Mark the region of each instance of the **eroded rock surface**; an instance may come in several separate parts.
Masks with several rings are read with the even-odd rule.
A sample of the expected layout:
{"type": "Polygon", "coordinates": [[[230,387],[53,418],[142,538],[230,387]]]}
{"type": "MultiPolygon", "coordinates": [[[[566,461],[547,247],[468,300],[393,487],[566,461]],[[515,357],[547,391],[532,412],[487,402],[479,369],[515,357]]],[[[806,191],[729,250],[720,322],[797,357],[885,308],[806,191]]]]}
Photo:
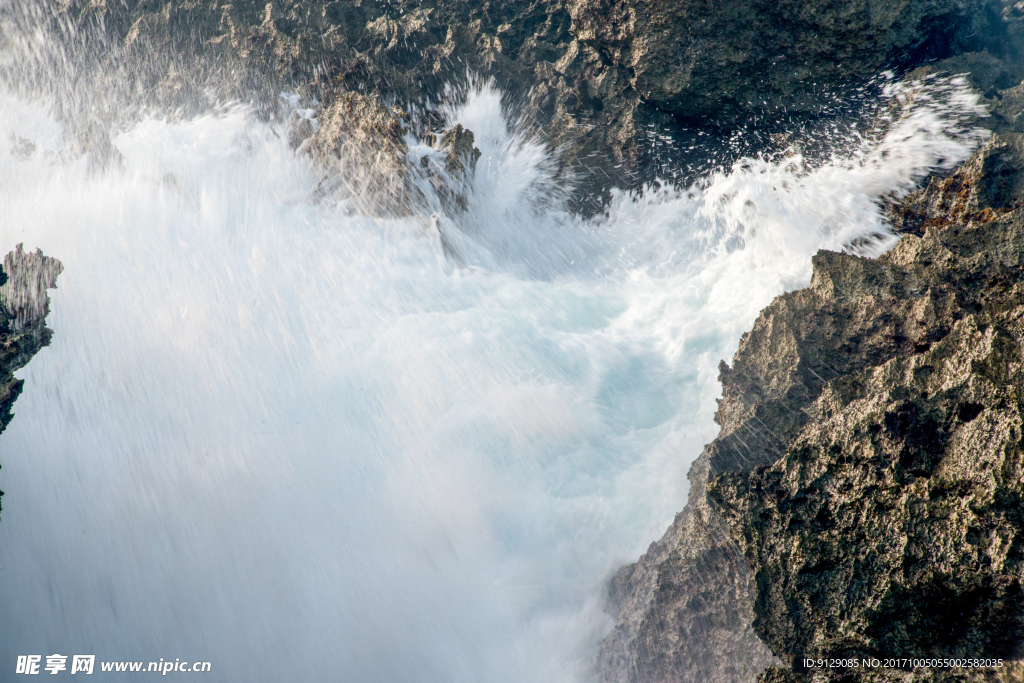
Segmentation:
{"type": "MultiPolygon", "coordinates": [[[[734,372],[750,367],[754,386],[800,387],[801,396],[787,405],[799,413],[777,444],[775,457],[754,458],[752,469],[733,458],[709,487],[709,495],[742,548],[755,576],[754,627],[795,676],[804,674],[803,657],[987,657],[1014,660],[1024,655],[1024,402],[1024,183],[1024,135],[994,139],[950,178],[936,180],[904,204],[920,237],[908,234],[893,251],[873,262],[846,254],[818,253],[812,287],[777,298],[763,313],[737,355],[734,372]],[[771,350],[785,347],[788,341],[789,369],[772,369],[771,350]],[[801,366],[817,375],[817,384],[800,375],[801,366]]],[[[869,674],[879,680],[986,680],[996,672],[893,672],[869,674]]],[[[862,680],[868,671],[815,672],[815,680],[862,680]]],[[[768,405],[778,392],[746,393],[754,405],[768,405]]]]}
{"type": "Polygon", "coordinates": [[[24,381],[14,377],[13,373],[26,365],[41,348],[49,344],[52,332],[44,323],[49,310],[49,299],[46,290],[55,287],[57,277],[62,270],[60,262],[39,252],[26,253],[20,244],[4,258],[0,290],[0,433],[4,430],[13,418],[12,407],[22,390],[24,381]]]}
{"type": "Polygon", "coordinates": [[[415,160],[410,158],[406,137],[409,133],[409,115],[398,107],[387,107],[374,97],[340,90],[322,112],[314,129],[309,118],[300,118],[292,123],[293,143],[299,151],[309,156],[324,175],[317,191],[318,195],[353,202],[359,210],[369,213],[399,215],[407,214],[413,206],[427,210],[433,209],[418,180],[423,180],[432,188],[434,200],[450,213],[465,209],[466,193],[482,152],[476,147],[474,133],[458,124],[438,134],[426,133],[422,138],[431,151],[415,160]]]}
{"type": "Polygon", "coordinates": [[[719,515],[709,505],[705,494],[709,460],[707,451],[691,466],[689,501],[662,539],[653,544],[637,563],[622,568],[612,581],[611,599],[619,614],[616,627],[600,646],[599,668],[605,680],[620,683],[655,681],[727,683],[750,681],[767,666],[778,661],[753,630],[753,588],[751,572],[719,515]]]}
{"type": "MultiPolygon", "coordinates": [[[[373,3],[360,0],[243,0],[227,3],[205,0],[123,0],[119,2],[63,2],[49,22],[68,27],[61,35],[85,35],[84,27],[98,25],[123,57],[112,61],[93,48],[105,88],[124,91],[125,98],[158,98],[164,108],[187,110],[217,91],[220,97],[248,98],[260,91],[272,103],[282,89],[300,89],[327,108],[340,98],[339,91],[371,96],[408,111],[459,96],[445,85],[466,83],[468,73],[495,79],[523,124],[537,129],[589,188],[634,187],[660,173],[662,160],[671,158],[679,169],[706,159],[687,159],[686,151],[700,140],[686,122],[719,130],[757,118],[767,130],[775,119],[815,118],[841,109],[842,98],[885,70],[929,64],[937,70],[977,72],[979,85],[997,108],[1007,105],[1009,118],[1017,116],[1011,90],[1024,79],[1024,9],[1009,0],[865,0],[707,3],[702,0],[529,0],[523,1],[425,0],[373,3]],[[671,137],[671,151],[658,152],[671,137]]],[[[8,9],[13,25],[37,20],[8,9]]]]}
{"type": "Polygon", "coordinates": [[[327,174],[321,191],[333,190],[345,198],[352,198],[364,208],[396,211],[405,205],[406,173],[405,157],[408,151],[404,136],[408,131],[406,123],[409,115],[397,107],[386,107],[373,97],[349,92],[340,92],[320,114],[318,129],[300,146],[327,174]]]}
{"type": "Polygon", "coordinates": [[[575,34],[605,55],[609,63],[622,66],[631,86],[643,101],[681,116],[715,120],[758,112],[784,109],[813,112],[829,101],[821,95],[871,78],[885,68],[978,49],[992,32],[989,26],[1003,9],[1002,3],[984,4],[960,1],[882,2],[850,0],[828,3],[800,2],[750,2],[745,0],[711,3],[692,0],[669,3],[652,0],[576,0],[571,7],[575,34]]]}
{"type": "Polygon", "coordinates": [[[0,433],[9,424],[13,416],[11,410],[14,402],[22,390],[23,380],[13,378],[13,372],[25,366],[38,350],[49,344],[52,332],[44,323],[49,310],[49,298],[45,290],[55,287],[57,277],[63,268],[58,260],[44,256],[41,252],[25,253],[21,244],[4,258],[0,290],[0,378],[0,433]]]}
{"type": "MultiPolygon", "coordinates": [[[[763,681],[805,681],[804,657],[1020,657],[1024,625],[1024,434],[1021,414],[1024,371],[1024,135],[996,136],[950,177],[937,178],[890,210],[895,223],[908,234],[892,252],[876,260],[823,251],[816,255],[811,287],[776,298],[742,339],[732,365],[721,364],[723,395],[716,417],[722,431],[691,468],[691,500],[666,534],[637,564],[621,570],[612,585],[613,603],[620,606],[619,621],[601,651],[607,681],[752,680],[775,654],[783,660],[763,673],[763,681]],[[747,560],[738,561],[736,541],[747,560]]],[[[1024,665],[1011,662],[1000,671],[818,671],[813,680],[1019,680],[1024,665]]]]}

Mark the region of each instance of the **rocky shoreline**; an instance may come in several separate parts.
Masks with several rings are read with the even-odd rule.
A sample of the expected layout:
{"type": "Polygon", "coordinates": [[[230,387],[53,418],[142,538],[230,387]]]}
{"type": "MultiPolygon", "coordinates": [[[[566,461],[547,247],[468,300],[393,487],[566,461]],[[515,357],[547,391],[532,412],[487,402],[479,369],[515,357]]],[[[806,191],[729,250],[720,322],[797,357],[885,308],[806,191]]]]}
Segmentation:
{"type": "MultiPolygon", "coordinates": [[[[414,115],[406,122],[422,139],[443,124],[440,106],[457,98],[473,80],[494,79],[518,122],[550,145],[575,181],[574,211],[598,212],[610,188],[634,189],[658,179],[687,183],[743,154],[756,156],[843,118],[855,120],[883,69],[904,72],[925,65],[932,71],[968,72],[996,110],[1007,91],[1024,80],[1024,7],[1009,2],[953,0],[844,0],[838,3],[661,3],[648,0],[531,0],[524,2],[438,0],[371,3],[360,0],[286,0],[224,3],[217,0],[124,0],[113,3],[72,0],[47,15],[14,8],[0,9],[0,35],[30,28],[53,36],[54,54],[26,45],[23,62],[36,65],[36,79],[57,93],[65,119],[78,129],[83,149],[105,150],[104,136],[125,113],[95,102],[79,102],[82,83],[92,80],[94,90],[119,94],[109,99],[186,114],[226,99],[261,102],[267,116],[279,116],[280,91],[296,91],[319,118],[356,96],[414,115]],[[65,92],[48,76],[46,60],[62,63],[71,53],[81,62],[74,86],[65,92]]],[[[363,107],[370,129],[380,114],[363,107]]],[[[364,125],[357,117],[347,129],[364,125]]]]}
{"type": "MultiPolygon", "coordinates": [[[[1000,658],[1008,662],[1024,655],[1024,520],[1021,516],[1022,474],[1021,361],[1024,307],[1024,135],[995,138],[949,179],[937,180],[905,203],[925,216],[923,236],[906,235],[894,250],[874,262],[845,254],[818,253],[811,288],[778,299],[764,311],[723,378],[734,388],[733,373],[787,391],[780,403],[801,416],[798,427],[769,407],[771,399],[754,398],[762,417],[761,433],[776,434],[770,465],[731,471],[735,459],[727,453],[709,487],[709,497],[743,550],[755,582],[753,628],[794,673],[808,674],[803,658],[1000,658]],[[785,346],[793,351],[778,356],[766,365],[766,352],[785,346]]],[[[873,673],[878,680],[952,679],[953,674],[873,673]]],[[[852,680],[872,672],[855,669],[815,672],[815,680],[852,680]]],[[[739,424],[721,442],[736,453],[739,424]]],[[[965,679],[985,679],[991,672],[956,672],[965,679]]]]}
{"type": "MultiPolygon", "coordinates": [[[[454,212],[477,157],[472,130],[444,126],[439,110],[473,74],[496,80],[521,122],[549,144],[578,185],[573,210],[597,212],[609,187],[633,189],[660,176],[667,155],[680,168],[709,148],[688,155],[698,131],[711,131],[731,153],[777,151],[792,141],[771,134],[836,119],[885,68],[903,74],[964,73],[992,114],[984,123],[995,136],[960,168],[886,207],[892,225],[905,236],[895,249],[875,261],[843,253],[819,252],[810,288],[781,296],[763,311],[730,365],[721,364],[720,433],[691,467],[689,502],[660,541],[611,580],[610,607],[618,619],[599,652],[599,675],[617,683],[651,682],[1024,680],[1024,482],[1024,2],[937,0],[802,2],[657,3],[650,0],[528,0],[523,2],[288,0],[267,3],[184,0],[75,1],[42,18],[0,10],[0,28],[38,22],[79,48],[100,34],[109,48],[92,56],[82,74],[139,100],[186,113],[209,98],[259,92],[268,117],[277,116],[280,90],[292,88],[313,113],[291,116],[292,145],[322,168],[321,191],[373,199],[375,210],[398,213],[415,201],[406,175],[423,172],[454,212]],[[894,658],[1003,658],[1000,670],[808,669],[806,658],[894,658]],[[438,152],[416,170],[405,165],[409,129],[438,152]],[[736,129],[753,121],[757,131],[730,149],[736,129]]],[[[59,262],[17,250],[4,261],[1,430],[22,387],[11,373],[49,342],[46,289],[55,285],[59,262]]],[[[83,105],[69,92],[57,96],[83,150],[111,164],[109,133],[119,113],[83,105]]],[[[47,55],[35,55],[43,80],[47,55]]]]}
{"type": "Polygon", "coordinates": [[[776,298],[743,338],[732,365],[721,365],[723,394],[716,417],[722,431],[690,469],[690,501],[667,532],[638,563],[622,569],[612,582],[612,602],[620,607],[617,626],[601,648],[601,669],[607,681],[748,681],[767,665],[762,681],[1019,680],[1024,667],[1024,544],[1021,397],[1024,297],[1024,133],[1005,132],[994,137],[956,171],[889,207],[890,220],[905,236],[893,251],[876,260],[822,250],[815,258],[811,287],[776,298]],[[804,659],[884,659],[891,658],[997,658],[1005,661],[1003,670],[884,670],[854,667],[810,671],[804,659]]]}
{"type": "Polygon", "coordinates": [[[44,324],[49,311],[49,298],[46,290],[56,287],[56,280],[62,269],[60,262],[37,251],[33,253],[25,252],[20,244],[5,257],[0,275],[0,434],[9,425],[14,416],[13,407],[23,388],[24,380],[15,378],[13,373],[26,365],[39,350],[51,343],[52,331],[44,324]]]}
{"type": "Polygon", "coordinates": [[[1018,71],[1021,55],[1010,50],[962,54],[918,68],[910,77],[946,72],[963,73],[983,98],[991,117],[980,122],[996,136],[960,168],[886,208],[894,228],[906,236],[894,251],[875,262],[846,254],[818,253],[811,288],[778,298],[743,339],[732,365],[721,366],[723,394],[716,417],[722,431],[690,468],[690,499],[664,536],[635,564],[621,568],[610,584],[610,604],[618,613],[617,625],[601,646],[598,668],[606,681],[719,681],[1022,680],[1020,535],[1020,473],[1012,468],[1022,443],[1017,390],[1016,358],[1024,342],[1024,331],[1001,323],[1019,318],[1024,192],[1024,84],[1018,71]],[[809,671],[804,658],[959,657],[1003,658],[1004,669],[950,670],[847,668],[809,671]],[[960,401],[985,377],[988,362],[1008,373],[993,379],[1007,395],[960,401]],[[994,348],[978,339],[954,336],[968,320],[1004,340],[994,348]],[[926,457],[928,468],[907,474],[909,459],[926,457]],[[924,383],[921,367],[938,374],[924,383]],[[939,292],[946,307],[934,308],[939,292]]]}

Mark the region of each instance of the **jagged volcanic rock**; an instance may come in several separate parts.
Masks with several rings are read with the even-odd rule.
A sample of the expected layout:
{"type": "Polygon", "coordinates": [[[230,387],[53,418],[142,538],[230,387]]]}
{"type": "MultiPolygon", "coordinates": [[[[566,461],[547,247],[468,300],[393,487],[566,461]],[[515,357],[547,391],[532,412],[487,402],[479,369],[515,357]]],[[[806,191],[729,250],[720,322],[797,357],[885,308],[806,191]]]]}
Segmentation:
{"type": "MultiPolygon", "coordinates": [[[[749,680],[777,654],[787,666],[769,668],[764,681],[802,680],[802,657],[968,656],[1017,657],[1024,618],[1021,553],[1022,431],[1019,398],[1024,352],[1024,135],[997,136],[949,177],[936,179],[889,210],[895,224],[910,234],[890,253],[877,260],[824,251],[815,256],[812,286],[777,298],[742,339],[732,366],[720,365],[723,394],[716,417],[722,431],[690,469],[691,500],[666,534],[634,565],[621,569],[612,584],[612,602],[620,608],[616,628],[602,645],[601,664],[607,681],[749,680]],[[736,556],[730,535],[741,547],[754,574],[736,556]],[[753,638],[752,628],[772,649],[753,638]]],[[[819,679],[866,680],[867,672],[836,672],[819,679]]],[[[874,672],[881,680],[915,675],[874,672]]]]}
{"type": "Polygon", "coordinates": [[[1011,30],[1004,27],[1003,11],[1012,12],[1011,4],[951,1],[903,2],[870,2],[851,0],[830,3],[794,2],[659,2],[655,0],[576,0],[571,3],[574,36],[599,50],[609,63],[621,67],[633,89],[643,101],[683,117],[714,120],[775,110],[814,112],[829,100],[821,95],[868,80],[887,67],[910,64],[959,53],[991,48],[991,52],[1020,51],[1017,42],[994,39],[997,32],[1011,30]]]}
{"type": "Polygon", "coordinates": [[[4,258],[0,290],[0,433],[4,430],[13,418],[12,407],[22,390],[24,381],[14,377],[13,373],[26,365],[41,348],[49,344],[52,332],[44,323],[49,310],[49,298],[45,290],[55,287],[57,277],[62,270],[60,262],[39,252],[25,253],[20,243],[15,250],[4,258]]]}
{"type": "MultiPolygon", "coordinates": [[[[811,288],[780,297],[767,308],[740,347],[733,369],[722,374],[733,400],[722,402],[725,413],[765,414],[765,435],[774,431],[772,404],[786,387],[781,404],[795,416],[782,419],[772,458],[763,446],[746,465],[737,444],[722,450],[722,473],[709,484],[709,498],[724,517],[755,573],[754,628],[795,674],[804,674],[803,657],[987,657],[1011,660],[1024,656],[1024,417],[1024,153],[1024,135],[994,139],[950,178],[933,180],[927,188],[903,203],[919,236],[907,235],[891,253],[872,261],[845,254],[818,253],[811,288]]],[[[857,680],[867,672],[817,671],[814,680],[857,680]]],[[[872,676],[931,680],[932,673],[873,672],[872,676]]],[[[977,671],[955,674],[981,680],[994,674],[977,671]]]]}
{"type": "MultiPolygon", "coordinates": [[[[972,55],[965,71],[992,71],[989,89],[1006,90],[1024,80],[1024,19],[1018,5],[1000,0],[842,0],[838,2],[656,2],[652,0],[530,0],[523,2],[441,0],[371,3],[358,0],[242,0],[230,3],[191,0],[96,2],[78,0],[62,4],[48,21],[76,29],[98,24],[123,53],[122,68],[103,62],[104,85],[136,98],[159,97],[163,107],[188,109],[228,82],[226,96],[245,98],[258,90],[273,102],[282,88],[304,87],[311,98],[329,105],[338,90],[374,96],[404,109],[449,98],[446,84],[464,81],[468,73],[495,78],[528,123],[538,127],[576,173],[598,186],[633,186],[659,170],[653,149],[661,139],[650,131],[677,134],[680,120],[721,127],[756,118],[813,116],[836,107],[842,93],[863,84],[887,67],[905,68],[957,55],[972,55]]],[[[673,156],[685,156],[686,145],[677,145],[673,156]]]]}
{"type": "Polygon", "coordinates": [[[16,249],[5,257],[3,267],[3,283],[0,287],[0,387],[0,433],[9,424],[13,416],[11,410],[14,402],[22,390],[23,380],[13,378],[13,372],[25,366],[38,350],[49,344],[52,332],[44,323],[49,310],[49,298],[45,290],[55,287],[57,277],[63,268],[58,260],[44,256],[41,252],[25,253],[20,243],[16,249]]]}
{"type": "Polygon", "coordinates": [[[599,667],[605,680],[620,683],[655,681],[726,683],[752,680],[756,674],[777,660],[752,629],[753,609],[753,588],[750,570],[735,543],[728,536],[728,531],[720,516],[709,506],[705,493],[709,460],[707,450],[695,462],[688,474],[691,486],[688,503],[669,529],[635,564],[620,568],[611,585],[611,600],[618,613],[617,625],[600,648],[599,667]]]}

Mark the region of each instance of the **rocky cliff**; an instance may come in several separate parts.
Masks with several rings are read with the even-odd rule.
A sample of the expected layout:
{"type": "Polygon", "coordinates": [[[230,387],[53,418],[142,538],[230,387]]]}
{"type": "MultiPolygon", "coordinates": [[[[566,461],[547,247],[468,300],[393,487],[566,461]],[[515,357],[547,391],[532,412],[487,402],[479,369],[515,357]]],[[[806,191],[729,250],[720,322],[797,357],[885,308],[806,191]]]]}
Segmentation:
{"type": "MultiPolygon", "coordinates": [[[[50,9],[47,3],[17,3],[0,9],[0,39],[42,24],[59,38],[52,60],[62,65],[74,48],[81,52],[75,83],[96,78],[104,91],[122,93],[116,100],[143,102],[186,113],[214,99],[263,97],[272,110],[282,89],[299,90],[313,107],[327,109],[347,92],[372,97],[384,105],[420,111],[414,122],[426,132],[438,123],[436,105],[457,95],[471,73],[496,80],[519,121],[549,141],[582,184],[577,199],[584,206],[608,186],[629,187],[707,164],[710,155],[720,164],[737,152],[755,153],[770,143],[770,133],[796,128],[820,116],[834,116],[882,69],[905,69],[971,54],[976,66],[986,59],[994,73],[986,92],[1012,87],[1024,79],[1024,7],[1004,0],[839,0],[835,2],[726,2],[638,0],[405,0],[383,3],[360,0],[121,0],[115,3],[74,0],[50,9]],[[743,136],[727,135],[728,129],[758,121],[743,136]],[[105,38],[108,49],[97,49],[96,30],[105,38]]],[[[86,147],[103,147],[101,131],[120,113],[97,102],[76,102],[76,86],[59,96],[68,118],[80,118],[86,147]]],[[[45,62],[46,43],[23,46],[25,55],[14,68],[45,62]]],[[[41,66],[37,79],[53,92],[61,90],[41,66]]]]}
{"type": "Polygon", "coordinates": [[[107,135],[128,101],[185,115],[224,98],[261,99],[263,116],[277,116],[280,90],[296,90],[304,113],[291,112],[292,145],[324,170],[323,194],[338,191],[395,212],[418,198],[405,178],[421,171],[453,212],[460,208],[458,188],[477,158],[470,130],[443,130],[439,104],[457,99],[470,73],[497,80],[517,120],[548,141],[580,181],[580,208],[611,186],[631,188],[662,173],[666,157],[676,167],[761,149],[775,130],[794,130],[819,117],[838,117],[871,95],[856,95],[882,70],[966,73],[993,112],[987,123],[999,136],[959,171],[889,209],[893,224],[908,236],[894,252],[876,262],[830,252],[817,255],[813,285],[773,302],[744,339],[731,366],[722,366],[721,434],[692,466],[690,501],[661,541],[611,582],[611,603],[619,619],[599,653],[602,674],[612,681],[750,681],[767,666],[774,681],[800,679],[803,655],[964,653],[1015,658],[1019,595],[1017,418],[1020,272],[1020,133],[1024,133],[1024,3],[1011,0],[660,1],[650,0],[399,0],[382,4],[360,0],[75,0],[0,4],[0,45],[21,34],[58,37],[16,47],[23,58],[0,63],[0,72],[32,70],[87,153],[108,161],[116,157],[107,135]],[[409,168],[405,134],[433,142],[438,153],[409,168]],[[77,70],[64,86],[47,68],[77,50],[77,70]],[[105,102],[80,101],[78,92],[115,92],[105,102]],[[696,139],[709,131],[723,157],[696,139]],[[737,126],[751,121],[749,135],[733,136],[737,126]]]}
{"type": "Polygon", "coordinates": [[[56,279],[62,269],[60,262],[39,252],[26,253],[20,245],[5,257],[0,278],[0,433],[4,430],[13,418],[12,407],[22,390],[24,381],[14,377],[13,373],[26,365],[41,348],[49,344],[52,332],[45,325],[45,319],[49,311],[49,298],[45,290],[56,287],[56,279]]]}
{"type": "MultiPolygon", "coordinates": [[[[1017,472],[1021,434],[1017,389],[1024,330],[1020,328],[1024,205],[1024,84],[998,89],[1000,62],[986,54],[940,62],[920,72],[964,67],[975,86],[987,86],[992,116],[984,122],[998,135],[952,175],[932,178],[926,188],[887,208],[894,227],[907,235],[893,252],[875,261],[824,251],[815,256],[812,287],[777,298],[744,337],[732,365],[721,364],[722,397],[716,417],[722,432],[690,468],[690,501],[666,533],[636,564],[621,569],[612,582],[610,596],[619,621],[601,647],[600,670],[608,681],[750,681],[778,655],[765,680],[803,680],[803,658],[974,656],[1018,658],[1023,611],[1018,560],[1021,472],[1017,472]]],[[[815,681],[929,677],[924,672],[815,671],[815,681]]]]}
{"type": "Polygon", "coordinates": [[[815,257],[811,287],[776,298],[744,337],[731,367],[721,364],[723,395],[716,418],[723,430],[691,469],[691,501],[664,537],[638,563],[618,573],[612,599],[622,606],[618,625],[601,649],[607,680],[748,680],[776,654],[783,662],[768,670],[765,680],[804,680],[806,658],[1002,658],[1008,663],[1001,672],[845,668],[814,671],[814,680],[1008,680],[1019,675],[1024,639],[1024,468],[1024,426],[1021,401],[1024,363],[1024,134],[996,136],[952,176],[937,179],[890,210],[894,223],[907,234],[893,251],[876,260],[823,251],[815,257]]]}
{"type": "MultiPolygon", "coordinates": [[[[906,236],[892,252],[875,261],[823,252],[816,257],[812,287],[777,299],[763,314],[741,347],[734,367],[723,375],[759,373],[757,385],[800,387],[786,407],[799,413],[800,428],[784,431],[771,465],[740,469],[736,460],[722,460],[725,471],[709,484],[709,496],[742,549],[755,575],[754,628],[793,672],[806,672],[803,658],[930,657],[1020,659],[1024,642],[1024,420],[1024,135],[994,139],[954,176],[934,182],[903,205],[921,236],[906,236]],[[787,344],[790,353],[769,354],[787,344]]],[[[816,672],[816,680],[851,680],[852,670],[816,672]]]]}
{"type": "Polygon", "coordinates": [[[730,537],[722,517],[710,506],[705,492],[710,468],[707,450],[689,470],[689,502],[665,534],[637,563],[622,568],[613,579],[609,592],[613,608],[619,612],[616,627],[601,645],[598,667],[605,681],[620,683],[654,681],[726,683],[751,680],[769,665],[779,662],[753,629],[754,584],[742,553],[730,537]]]}

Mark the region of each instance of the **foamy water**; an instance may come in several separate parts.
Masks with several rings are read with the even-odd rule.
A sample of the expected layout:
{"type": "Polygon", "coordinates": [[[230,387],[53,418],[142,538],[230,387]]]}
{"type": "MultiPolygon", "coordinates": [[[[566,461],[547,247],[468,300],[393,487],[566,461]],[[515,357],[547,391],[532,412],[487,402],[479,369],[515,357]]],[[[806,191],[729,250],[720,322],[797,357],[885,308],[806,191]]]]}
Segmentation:
{"type": "Polygon", "coordinates": [[[857,152],[810,170],[797,155],[776,163],[749,160],[689,191],[665,189],[615,196],[607,214],[586,222],[563,211],[553,161],[543,145],[507,130],[496,91],[480,88],[449,116],[475,132],[481,157],[464,214],[383,220],[312,198],[319,178],[271,125],[256,123],[241,106],[178,123],[151,117],[114,138],[124,168],[90,173],[88,158],[67,156],[62,131],[43,104],[0,97],[0,141],[17,134],[37,145],[28,160],[0,153],[0,250],[40,248],[66,266],[52,297],[53,343],[19,373],[27,381],[12,424],[0,439],[0,485],[5,491],[0,536],[0,667],[12,667],[18,654],[96,654],[98,660],[209,660],[209,681],[589,681],[598,643],[614,624],[604,605],[604,582],[619,565],[636,560],[686,502],[686,468],[714,434],[717,366],[773,296],[808,283],[813,252],[861,242],[866,253],[881,253],[895,242],[878,217],[877,197],[906,190],[928,170],[965,159],[979,138],[963,127],[977,105],[959,85],[936,81],[881,139],[856,141],[857,152]],[[437,224],[456,255],[446,255],[437,224]]]}

